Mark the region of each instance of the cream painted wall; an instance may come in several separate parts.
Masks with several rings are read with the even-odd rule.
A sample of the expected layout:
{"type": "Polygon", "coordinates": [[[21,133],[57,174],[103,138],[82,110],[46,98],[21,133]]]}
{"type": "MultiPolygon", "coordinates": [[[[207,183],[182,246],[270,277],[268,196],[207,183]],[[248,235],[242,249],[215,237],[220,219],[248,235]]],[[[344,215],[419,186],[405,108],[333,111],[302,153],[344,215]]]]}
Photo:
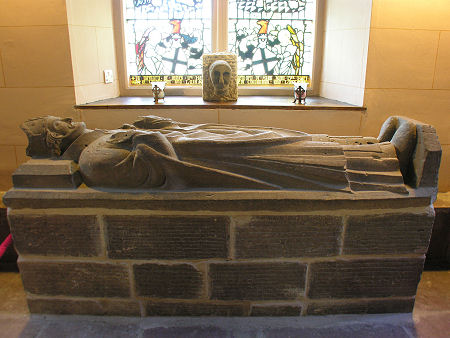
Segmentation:
{"type": "Polygon", "coordinates": [[[450,0],[440,0],[421,1],[417,0],[373,0],[372,14],[364,99],[364,104],[367,108],[367,113],[362,122],[361,134],[366,135],[374,135],[379,129],[384,120],[391,115],[403,115],[431,124],[436,127],[443,150],[443,156],[440,171],[439,190],[450,191],[450,0]]]}
{"type": "Polygon", "coordinates": [[[322,69],[320,87],[320,95],[327,98],[338,100],[361,106],[363,104],[365,76],[370,26],[372,0],[327,0],[325,3],[325,19],[323,37],[324,44],[323,51],[322,69]]]}
{"type": "Polygon", "coordinates": [[[113,23],[112,4],[113,0],[66,0],[68,23],[71,47],[71,54],[73,66],[73,72],[76,100],[76,104],[82,104],[108,98],[119,96],[119,86],[115,50],[113,23]],[[113,70],[114,81],[110,84],[105,84],[103,71],[107,69],[113,70]]]}
{"type": "Polygon", "coordinates": [[[11,175],[17,166],[27,160],[25,153],[27,139],[18,126],[28,118],[46,115],[68,116],[80,121],[80,113],[74,109],[74,105],[119,96],[112,19],[112,0],[0,0],[0,119],[0,191],[9,189],[11,185],[11,175]],[[115,83],[103,84],[103,69],[113,69],[115,83]]]}
{"type": "Polygon", "coordinates": [[[11,174],[19,164],[26,160],[25,151],[27,141],[25,136],[18,126],[28,118],[49,114],[77,117],[77,113],[73,109],[75,99],[69,41],[65,0],[21,0],[0,0],[0,120],[0,190],[8,189],[11,185],[11,174]]]}
{"type": "Polygon", "coordinates": [[[218,123],[255,126],[253,125],[299,130],[311,133],[323,133],[333,135],[355,135],[360,128],[361,119],[363,118],[364,112],[360,110],[306,110],[240,109],[157,109],[78,109],[79,113],[89,128],[97,128],[112,129],[120,127],[122,124],[132,122],[140,116],[152,114],[154,115],[171,118],[177,121],[189,123],[218,123]],[[330,124],[329,121],[336,121],[330,124]],[[310,118],[313,113],[314,118],[310,118]]]}

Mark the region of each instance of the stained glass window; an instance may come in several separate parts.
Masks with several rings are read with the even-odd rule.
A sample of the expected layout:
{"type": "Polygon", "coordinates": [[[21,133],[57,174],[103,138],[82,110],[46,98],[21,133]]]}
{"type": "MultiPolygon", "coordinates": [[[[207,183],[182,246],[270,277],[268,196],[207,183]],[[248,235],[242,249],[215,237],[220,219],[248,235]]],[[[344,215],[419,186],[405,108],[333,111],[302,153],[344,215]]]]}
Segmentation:
{"type": "MultiPolygon", "coordinates": [[[[164,81],[169,85],[202,85],[202,54],[211,52],[212,0],[124,0],[124,24],[127,70],[130,86],[150,85],[151,81],[164,81]]],[[[315,0],[228,0],[228,50],[238,55],[238,85],[287,85],[293,82],[308,81],[312,71],[312,63],[314,39],[315,0]]],[[[224,16],[219,15],[219,20],[227,20],[224,16]]]]}
{"type": "Polygon", "coordinates": [[[228,25],[229,29],[228,43],[230,51],[238,55],[238,64],[239,84],[282,84],[300,80],[300,76],[305,76],[304,80],[312,74],[312,62],[314,35],[315,0],[230,0],[228,9],[229,19],[228,25]]]}
{"type": "Polygon", "coordinates": [[[202,64],[202,54],[211,52],[211,0],[124,0],[124,11],[126,54],[127,69],[131,85],[146,85],[153,81],[162,80],[174,84],[201,84],[202,64]]]}

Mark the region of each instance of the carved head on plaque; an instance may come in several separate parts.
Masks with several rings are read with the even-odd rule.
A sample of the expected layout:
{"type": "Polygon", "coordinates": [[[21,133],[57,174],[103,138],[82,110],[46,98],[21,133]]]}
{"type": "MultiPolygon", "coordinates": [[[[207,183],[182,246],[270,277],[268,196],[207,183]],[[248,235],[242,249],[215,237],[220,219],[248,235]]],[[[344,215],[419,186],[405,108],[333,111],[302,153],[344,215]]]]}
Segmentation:
{"type": "Polygon", "coordinates": [[[203,99],[206,101],[218,102],[237,101],[237,57],[235,54],[227,53],[215,53],[211,54],[203,54],[203,99]]]}
{"type": "Polygon", "coordinates": [[[232,69],[228,62],[223,60],[219,60],[212,63],[210,67],[210,77],[214,87],[214,91],[216,95],[227,95],[230,83],[232,69]]]}

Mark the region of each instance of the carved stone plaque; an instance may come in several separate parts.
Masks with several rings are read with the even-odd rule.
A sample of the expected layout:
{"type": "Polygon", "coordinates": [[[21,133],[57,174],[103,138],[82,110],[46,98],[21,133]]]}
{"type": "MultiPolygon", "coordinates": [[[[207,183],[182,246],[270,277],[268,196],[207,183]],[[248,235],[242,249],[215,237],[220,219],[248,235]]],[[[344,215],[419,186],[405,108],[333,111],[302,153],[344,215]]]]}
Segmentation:
{"type": "Polygon", "coordinates": [[[219,102],[236,101],[238,97],[237,88],[237,58],[235,54],[227,53],[216,53],[212,54],[203,54],[203,100],[208,101],[219,102]]]}

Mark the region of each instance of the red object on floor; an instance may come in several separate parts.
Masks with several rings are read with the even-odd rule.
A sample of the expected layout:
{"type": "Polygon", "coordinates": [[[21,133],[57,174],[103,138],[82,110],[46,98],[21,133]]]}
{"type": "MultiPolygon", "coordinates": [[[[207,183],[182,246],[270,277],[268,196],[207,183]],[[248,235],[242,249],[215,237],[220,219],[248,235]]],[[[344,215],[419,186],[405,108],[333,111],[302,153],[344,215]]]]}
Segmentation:
{"type": "Polygon", "coordinates": [[[2,243],[0,246],[0,260],[1,258],[9,246],[12,242],[12,237],[10,233],[2,243]]]}

